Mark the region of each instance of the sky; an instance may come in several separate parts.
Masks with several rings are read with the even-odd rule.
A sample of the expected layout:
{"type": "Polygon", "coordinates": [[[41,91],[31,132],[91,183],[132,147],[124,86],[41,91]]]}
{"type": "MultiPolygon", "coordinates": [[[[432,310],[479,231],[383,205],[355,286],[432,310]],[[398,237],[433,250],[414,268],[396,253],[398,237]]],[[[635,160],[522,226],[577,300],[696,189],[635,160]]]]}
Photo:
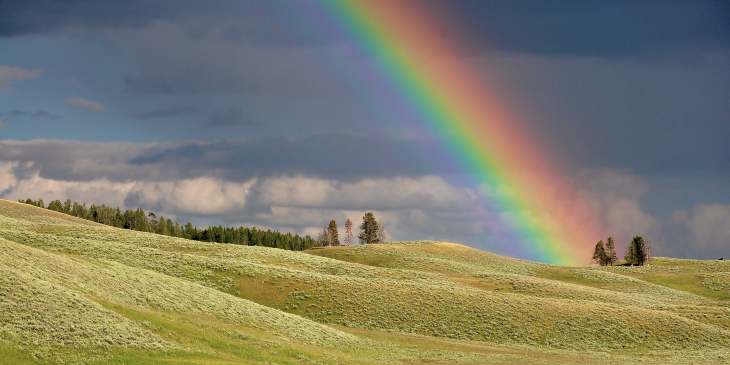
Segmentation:
{"type": "MultiPolygon", "coordinates": [[[[251,225],[308,234],[316,234],[330,219],[358,221],[367,209],[376,212],[392,240],[435,239],[461,242],[503,254],[520,255],[481,212],[485,204],[466,172],[449,156],[444,141],[424,131],[417,117],[402,114],[386,101],[391,97],[387,81],[368,78],[375,61],[352,49],[352,43],[318,1],[33,1],[0,0],[0,196],[9,199],[33,198],[66,199],[147,209],[197,224],[251,225]]],[[[635,234],[649,238],[655,255],[706,258],[730,257],[730,4],[726,1],[451,1],[423,0],[408,5],[435,9],[444,20],[443,41],[457,40],[465,49],[459,60],[479,71],[550,152],[549,158],[565,165],[565,178],[589,201],[595,216],[622,247],[635,234]]]]}

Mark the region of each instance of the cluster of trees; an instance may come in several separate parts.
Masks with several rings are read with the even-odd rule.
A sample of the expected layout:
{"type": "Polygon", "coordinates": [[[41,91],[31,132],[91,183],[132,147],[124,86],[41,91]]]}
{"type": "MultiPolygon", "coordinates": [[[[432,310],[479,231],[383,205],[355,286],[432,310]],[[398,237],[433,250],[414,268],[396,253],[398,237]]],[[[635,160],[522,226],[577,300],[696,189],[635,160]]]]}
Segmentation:
{"type": "Polygon", "coordinates": [[[68,200],[64,202],[57,200],[50,202],[47,207],[42,199],[37,200],[27,199],[20,202],[55,211],[115,227],[154,233],[200,241],[271,247],[292,250],[304,250],[320,245],[312,237],[247,227],[235,227],[211,226],[201,229],[189,223],[182,225],[177,222],[151,212],[146,212],[142,209],[126,210],[122,211],[120,208],[93,204],[89,206],[68,200]]]}
{"type": "MultiPolygon", "coordinates": [[[[641,266],[646,264],[650,257],[650,250],[648,242],[642,236],[635,236],[628,245],[624,258],[625,264],[633,266],[641,266]]],[[[617,255],[615,249],[615,244],[612,237],[608,237],[606,244],[601,240],[596,243],[592,259],[597,264],[601,266],[608,266],[616,264],[618,261],[617,255]]]]}
{"type": "MultiPolygon", "coordinates": [[[[372,212],[368,212],[363,216],[363,220],[360,226],[360,231],[358,238],[362,244],[367,244],[385,242],[385,232],[382,223],[378,222],[375,216],[372,212]]],[[[339,237],[336,220],[332,219],[326,227],[324,227],[317,240],[320,246],[338,246],[341,244],[339,237]]],[[[353,233],[352,231],[353,225],[352,221],[348,218],[345,223],[345,235],[342,243],[349,245],[353,243],[353,233]]]]}
{"type": "Polygon", "coordinates": [[[641,266],[648,262],[650,257],[650,248],[648,242],[644,240],[644,238],[640,236],[635,236],[629,244],[624,259],[628,265],[637,265],[641,266]]]}

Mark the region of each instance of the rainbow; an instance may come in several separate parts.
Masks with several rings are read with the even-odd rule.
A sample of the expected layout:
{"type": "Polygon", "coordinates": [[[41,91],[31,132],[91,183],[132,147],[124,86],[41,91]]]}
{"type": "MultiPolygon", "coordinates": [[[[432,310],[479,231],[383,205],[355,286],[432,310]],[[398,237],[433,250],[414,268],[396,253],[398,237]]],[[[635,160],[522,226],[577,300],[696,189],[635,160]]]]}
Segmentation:
{"type": "Polygon", "coordinates": [[[443,30],[453,31],[456,27],[446,23],[421,3],[396,0],[334,0],[325,2],[327,12],[333,15],[350,40],[376,62],[379,72],[389,79],[417,113],[421,122],[435,135],[446,142],[447,148],[459,162],[475,179],[490,207],[501,213],[498,219],[513,232],[521,254],[525,257],[551,263],[571,265],[589,263],[591,246],[604,233],[594,219],[591,208],[565,179],[560,169],[537,139],[521,126],[519,120],[490,88],[483,75],[467,65],[457,43],[452,39],[444,41],[443,30]]]}

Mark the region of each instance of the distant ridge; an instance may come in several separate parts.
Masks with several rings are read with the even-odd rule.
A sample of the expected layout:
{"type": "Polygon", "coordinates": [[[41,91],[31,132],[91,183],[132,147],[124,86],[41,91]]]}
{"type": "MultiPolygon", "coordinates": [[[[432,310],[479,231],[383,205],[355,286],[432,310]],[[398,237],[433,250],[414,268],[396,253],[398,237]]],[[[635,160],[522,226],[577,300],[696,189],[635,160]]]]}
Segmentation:
{"type": "Polygon", "coordinates": [[[154,233],[199,241],[270,247],[292,250],[305,250],[317,246],[317,242],[309,236],[303,236],[271,230],[259,229],[255,227],[239,227],[211,226],[201,229],[189,223],[183,224],[152,212],[146,212],[141,208],[125,210],[115,207],[94,204],[88,205],[68,200],[64,202],[58,200],[50,201],[47,207],[42,199],[34,200],[29,198],[18,202],[62,213],[114,227],[154,233]]]}

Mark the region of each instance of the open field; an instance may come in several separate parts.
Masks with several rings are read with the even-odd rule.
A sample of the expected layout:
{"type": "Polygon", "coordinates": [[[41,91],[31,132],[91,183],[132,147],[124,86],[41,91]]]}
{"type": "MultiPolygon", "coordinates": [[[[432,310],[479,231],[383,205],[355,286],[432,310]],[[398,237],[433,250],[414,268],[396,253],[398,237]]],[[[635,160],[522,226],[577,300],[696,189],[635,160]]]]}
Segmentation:
{"type": "Polygon", "coordinates": [[[454,243],[414,242],[319,249],[302,252],[256,247],[204,243],[108,227],[31,206],[0,200],[0,363],[219,364],[375,364],[380,363],[427,364],[542,363],[547,364],[664,363],[730,363],[730,262],[656,258],[647,267],[557,267],[499,256],[454,243]]]}

